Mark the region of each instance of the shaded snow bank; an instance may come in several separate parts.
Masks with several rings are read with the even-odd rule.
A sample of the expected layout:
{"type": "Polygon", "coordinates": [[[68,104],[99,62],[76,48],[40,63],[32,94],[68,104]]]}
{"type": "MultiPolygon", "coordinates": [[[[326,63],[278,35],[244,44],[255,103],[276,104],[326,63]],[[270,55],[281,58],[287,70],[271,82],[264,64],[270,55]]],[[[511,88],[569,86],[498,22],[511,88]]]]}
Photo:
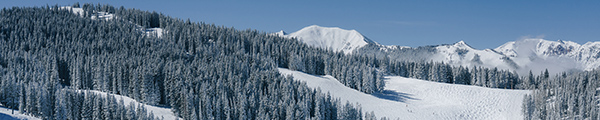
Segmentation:
{"type": "Polygon", "coordinates": [[[7,108],[0,106],[0,120],[40,120],[42,119],[31,116],[22,114],[20,114],[18,110],[14,110],[14,114],[11,113],[13,113],[12,109],[7,108]]]}
{"type": "Polygon", "coordinates": [[[403,119],[485,119],[523,119],[521,112],[521,107],[524,95],[531,93],[526,90],[514,90],[496,89],[472,86],[451,84],[432,82],[415,79],[393,76],[389,76],[385,77],[386,84],[385,91],[381,93],[367,94],[358,91],[347,87],[340,83],[336,79],[331,76],[317,76],[282,68],[279,68],[279,72],[284,75],[290,75],[294,77],[294,80],[306,82],[309,87],[314,88],[319,88],[324,92],[329,92],[333,97],[341,99],[342,102],[348,101],[352,103],[360,103],[364,112],[374,111],[377,117],[386,117],[394,119],[398,118],[403,119]]]}

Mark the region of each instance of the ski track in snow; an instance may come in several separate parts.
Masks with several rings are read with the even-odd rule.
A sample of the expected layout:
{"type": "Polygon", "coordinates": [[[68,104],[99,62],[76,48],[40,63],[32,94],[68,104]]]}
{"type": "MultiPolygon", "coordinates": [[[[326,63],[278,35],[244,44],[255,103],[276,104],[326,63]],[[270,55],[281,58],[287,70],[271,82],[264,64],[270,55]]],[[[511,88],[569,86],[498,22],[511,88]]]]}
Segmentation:
{"type": "Polygon", "coordinates": [[[523,96],[531,92],[527,90],[518,90],[496,89],[465,85],[448,84],[394,76],[385,76],[386,86],[384,92],[371,94],[366,94],[347,87],[340,83],[336,79],[329,75],[323,76],[317,76],[281,68],[279,68],[279,72],[284,75],[290,75],[294,77],[294,80],[306,82],[309,87],[314,88],[319,88],[325,93],[329,92],[334,98],[339,98],[342,102],[359,103],[364,112],[374,111],[377,118],[386,117],[394,119],[427,120],[451,119],[472,120],[478,120],[482,119],[491,120],[507,120],[523,119],[521,112],[521,108],[523,96]]]}

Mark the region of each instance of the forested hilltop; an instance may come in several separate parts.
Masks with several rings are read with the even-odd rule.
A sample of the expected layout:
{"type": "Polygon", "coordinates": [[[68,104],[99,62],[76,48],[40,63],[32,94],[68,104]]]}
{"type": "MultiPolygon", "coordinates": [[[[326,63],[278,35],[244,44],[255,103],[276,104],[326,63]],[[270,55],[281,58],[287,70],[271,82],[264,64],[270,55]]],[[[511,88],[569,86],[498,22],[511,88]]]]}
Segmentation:
{"type": "MultiPolygon", "coordinates": [[[[305,84],[279,74],[276,68],[287,68],[315,75],[330,75],[346,86],[364,93],[373,93],[382,92],[385,84],[381,77],[385,75],[395,75],[448,83],[473,85],[509,89],[552,89],[548,85],[549,74],[520,76],[514,72],[489,68],[476,67],[468,68],[433,62],[414,62],[390,59],[387,55],[367,54],[348,55],[318,48],[311,47],[294,39],[285,38],[254,30],[239,30],[211,24],[193,22],[170,17],[159,13],[106,5],[82,4],[77,3],[70,7],[52,6],[3,8],[0,12],[0,101],[1,105],[44,119],[160,119],[142,108],[131,105],[127,105],[113,97],[86,92],[92,90],[127,96],[145,104],[169,108],[178,116],[184,119],[348,119],[375,118],[375,114],[364,114],[359,105],[338,100],[319,90],[308,88],[305,84]],[[160,29],[164,31],[159,35],[146,31],[150,29],[160,29]],[[98,19],[103,14],[110,14],[115,16],[108,19],[98,19]]],[[[597,102],[597,98],[587,96],[585,101],[568,103],[575,106],[587,105],[591,107],[576,107],[597,110],[592,102],[597,102]]],[[[588,114],[585,118],[597,118],[597,112],[582,111],[567,114],[573,116],[588,114]]],[[[587,90],[598,90],[597,79],[586,79],[587,90]]],[[[531,114],[542,114],[536,109],[529,109],[531,114]]],[[[539,100],[534,104],[539,107],[544,101],[539,100]]],[[[581,75],[564,73],[564,76],[581,75]]]]}
{"type": "MultiPolygon", "coordinates": [[[[290,68],[310,70],[314,73],[325,74],[324,67],[331,66],[322,60],[323,56],[335,55],[334,53],[308,47],[294,40],[275,37],[253,30],[238,30],[208,24],[191,22],[173,18],[154,12],[149,12],[132,9],[117,8],[107,5],[84,4],[80,7],[85,11],[80,15],[75,14],[69,9],[62,9],[58,6],[33,7],[19,8],[4,8],[0,13],[0,72],[1,81],[0,101],[3,105],[43,119],[153,119],[152,114],[141,113],[145,110],[132,110],[110,97],[101,97],[97,94],[82,94],[77,90],[96,90],[131,97],[146,104],[169,107],[180,117],[186,119],[323,119],[354,118],[363,117],[359,107],[341,102],[290,78],[279,75],[277,66],[289,67],[289,63],[299,62],[288,58],[303,56],[307,61],[310,57],[321,58],[318,64],[305,64],[290,68]],[[161,37],[146,34],[142,29],[158,27],[167,31],[161,37]],[[111,20],[90,19],[99,12],[107,12],[118,16],[111,20]]],[[[374,68],[361,66],[369,76],[376,74],[374,68]]],[[[371,79],[373,86],[362,91],[376,91],[374,75],[371,79]]],[[[345,55],[331,58],[348,59],[345,55]]],[[[77,3],[73,8],[78,8],[77,3]]]]}

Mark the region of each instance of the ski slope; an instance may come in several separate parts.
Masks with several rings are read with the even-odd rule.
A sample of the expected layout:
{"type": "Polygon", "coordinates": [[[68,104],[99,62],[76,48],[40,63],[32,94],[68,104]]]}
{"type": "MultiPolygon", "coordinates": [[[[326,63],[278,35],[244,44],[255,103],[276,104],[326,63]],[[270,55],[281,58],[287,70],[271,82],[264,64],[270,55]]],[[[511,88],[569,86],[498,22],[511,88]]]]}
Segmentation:
{"type": "Polygon", "coordinates": [[[389,76],[385,77],[386,85],[385,92],[372,94],[366,94],[347,87],[340,83],[331,76],[316,76],[283,68],[279,68],[279,72],[284,75],[289,75],[293,76],[295,80],[306,82],[309,87],[314,88],[319,88],[324,92],[330,92],[333,97],[338,98],[343,102],[358,103],[361,105],[364,112],[374,111],[378,118],[385,117],[394,119],[427,120],[453,119],[468,120],[495,120],[508,120],[524,119],[521,113],[522,97],[530,92],[525,90],[516,90],[494,89],[481,87],[462,85],[439,83],[395,76],[389,76]]]}
{"type": "Polygon", "coordinates": [[[31,116],[22,114],[17,110],[14,110],[14,114],[11,113],[13,113],[12,109],[7,108],[0,105],[0,120],[40,120],[42,119],[31,116]]]}

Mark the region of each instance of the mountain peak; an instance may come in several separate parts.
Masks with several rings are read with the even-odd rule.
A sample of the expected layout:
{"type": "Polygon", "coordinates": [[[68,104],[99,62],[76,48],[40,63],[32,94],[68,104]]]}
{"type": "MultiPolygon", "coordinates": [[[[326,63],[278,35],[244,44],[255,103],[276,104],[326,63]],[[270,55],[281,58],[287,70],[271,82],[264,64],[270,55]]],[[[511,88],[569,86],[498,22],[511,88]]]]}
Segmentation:
{"type": "Polygon", "coordinates": [[[461,47],[466,47],[471,48],[467,43],[461,40],[461,41],[455,43],[454,46],[461,47]]]}
{"type": "Polygon", "coordinates": [[[303,42],[311,46],[323,48],[332,50],[338,52],[343,52],[347,54],[351,53],[355,50],[360,48],[368,44],[376,44],[375,42],[371,41],[362,35],[362,34],[355,30],[348,30],[337,27],[324,27],[316,25],[310,25],[295,32],[284,36],[289,37],[294,37],[303,42]]]}
{"type": "Polygon", "coordinates": [[[275,33],[273,33],[274,35],[281,36],[287,35],[287,33],[285,31],[281,30],[275,33]]]}

